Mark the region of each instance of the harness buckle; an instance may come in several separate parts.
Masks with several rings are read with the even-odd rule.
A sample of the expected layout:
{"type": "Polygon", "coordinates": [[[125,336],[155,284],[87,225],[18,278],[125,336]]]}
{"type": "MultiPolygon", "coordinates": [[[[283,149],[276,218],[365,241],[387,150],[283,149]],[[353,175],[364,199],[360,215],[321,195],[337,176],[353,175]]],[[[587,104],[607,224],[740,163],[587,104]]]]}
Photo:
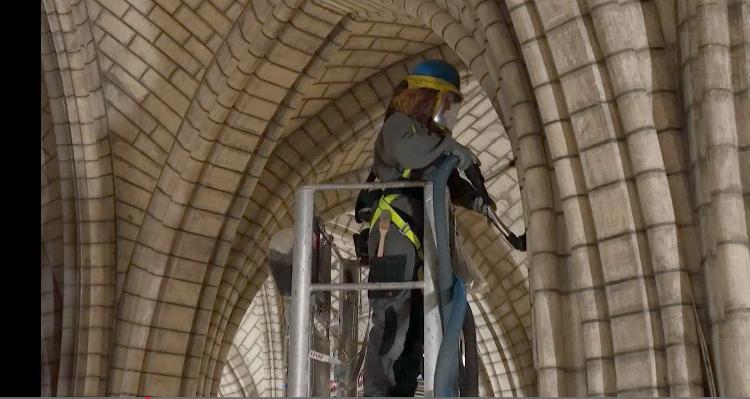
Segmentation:
{"type": "Polygon", "coordinates": [[[412,231],[411,230],[410,226],[406,223],[405,223],[398,229],[405,235],[412,231]]]}

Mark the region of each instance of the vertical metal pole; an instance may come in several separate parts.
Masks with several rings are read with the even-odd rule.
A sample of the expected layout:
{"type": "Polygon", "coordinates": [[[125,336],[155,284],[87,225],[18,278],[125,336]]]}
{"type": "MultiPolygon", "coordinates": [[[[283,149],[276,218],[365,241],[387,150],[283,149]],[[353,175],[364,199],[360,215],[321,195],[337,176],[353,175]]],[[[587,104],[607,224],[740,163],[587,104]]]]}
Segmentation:
{"type": "MultiPolygon", "coordinates": [[[[339,387],[339,397],[357,397],[357,371],[356,367],[357,359],[358,313],[358,307],[357,300],[359,295],[359,291],[341,291],[340,290],[342,323],[341,326],[341,342],[340,346],[342,350],[346,355],[345,370],[345,374],[342,386],[339,387]]],[[[341,266],[342,273],[341,274],[343,283],[359,283],[359,269],[356,264],[342,263],[341,266]]]]}
{"type": "Polygon", "coordinates": [[[295,222],[293,260],[290,338],[288,392],[289,397],[304,397],[309,396],[309,384],[310,380],[309,369],[309,333],[311,308],[310,304],[311,294],[310,290],[312,263],[312,249],[314,206],[314,189],[308,188],[303,188],[296,191],[295,196],[295,222]]]}
{"type": "Polygon", "coordinates": [[[431,183],[427,183],[424,188],[424,234],[423,245],[424,257],[423,276],[425,285],[424,292],[424,370],[423,374],[424,386],[424,397],[434,397],[434,376],[438,353],[442,337],[442,327],[438,303],[435,278],[436,252],[434,230],[433,188],[431,183]]]}
{"type": "MultiPolygon", "coordinates": [[[[312,366],[312,374],[311,379],[312,383],[310,395],[318,398],[330,396],[330,386],[329,386],[331,370],[331,364],[327,362],[323,362],[315,360],[310,360],[312,366]]],[[[318,352],[326,355],[330,355],[330,348],[328,338],[323,331],[313,327],[311,329],[313,336],[313,349],[318,352]]]]}
{"type": "MultiPolygon", "coordinates": [[[[328,338],[330,325],[331,291],[320,291],[314,293],[311,298],[313,316],[321,325],[322,331],[312,326],[313,335],[312,346],[313,350],[326,355],[330,355],[330,343],[328,338]]],[[[315,239],[318,240],[317,251],[313,251],[313,281],[323,284],[331,284],[331,245],[325,231],[320,224],[321,220],[315,216],[313,230],[315,239]]],[[[331,363],[309,360],[312,370],[310,394],[315,397],[330,397],[330,391],[331,363]]]]}

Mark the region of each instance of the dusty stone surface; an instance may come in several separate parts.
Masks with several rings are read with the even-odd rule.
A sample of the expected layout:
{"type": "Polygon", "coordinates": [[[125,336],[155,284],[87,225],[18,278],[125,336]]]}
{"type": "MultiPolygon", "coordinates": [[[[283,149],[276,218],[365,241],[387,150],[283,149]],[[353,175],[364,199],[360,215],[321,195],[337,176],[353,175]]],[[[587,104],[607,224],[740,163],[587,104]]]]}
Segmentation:
{"type": "MultiPolygon", "coordinates": [[[[425,58],[443,58],[460,67],[465,98],[455,136],[477,153],[502,219],[518,233],[528,229],[529,251],[515,252],[477,216],[461,212],[458,226],[467,256],[491,289],[469,297],[478,327],[481,396],[675,395],[708,396],[700,341],[705,338],[718,395],[750,397],[750,202],[745,198],[750,186],[749,6],[744,0],[704,1],[431,0],[41,0],[42,84],[41,103],[42,197],[42,391],[44,395],[283,396],[285,337],[284,305],[268,276],[265,256],[270,235],[293,224],[294,189],[309,182],[365,180],[372,155],[372,145],[393,86],[405,76],[409,67],[425,58]],[[514,158],[517,168],[503,168],[514,158]]],[[[352,193],[336,192],[319,197],[319,210],[329,221],[345,255],[352,256],[349,235],[360,228],[351,217],[352,193]]]]}

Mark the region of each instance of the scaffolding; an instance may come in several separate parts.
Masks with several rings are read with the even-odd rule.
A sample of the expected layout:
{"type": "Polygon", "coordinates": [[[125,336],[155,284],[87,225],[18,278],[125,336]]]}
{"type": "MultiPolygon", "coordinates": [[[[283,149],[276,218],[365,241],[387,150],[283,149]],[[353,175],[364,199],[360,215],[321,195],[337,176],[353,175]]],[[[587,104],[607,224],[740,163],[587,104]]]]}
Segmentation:
{"type": "MultiPolygon", "coordinates": [[[[383,290],[404,289],[422,289],[424,296],[424,356],[423,387],[425,397],[433,397],[435,368],[442,337],[442,330],[435,278],[436,252],[434,230],[433,186],[431,182],[417,181],[400,181],[396,182],[345,184],[329,184],[307,185],[295,191],[295,210],[294,243],[291,289],[291,311],[287,390],[287,397],[305,397],[311,395],[311,369],[316,364],[311,362],[311,297],[314,292],[383,290]],[[367,283],[352,282],[336,283],[312,283],[311,279],[313,270],[313,246],[315,219],[315,192],[329,190],[346,190],[407,188],[422,187],[424,194],[424,264],[422,281],[367,283]]],[[[356,347],[356,342],[344,342],[339,344],[349,348],[356,347]]],[[[352,338],[342,336],[342,340],[352,338]]]]}

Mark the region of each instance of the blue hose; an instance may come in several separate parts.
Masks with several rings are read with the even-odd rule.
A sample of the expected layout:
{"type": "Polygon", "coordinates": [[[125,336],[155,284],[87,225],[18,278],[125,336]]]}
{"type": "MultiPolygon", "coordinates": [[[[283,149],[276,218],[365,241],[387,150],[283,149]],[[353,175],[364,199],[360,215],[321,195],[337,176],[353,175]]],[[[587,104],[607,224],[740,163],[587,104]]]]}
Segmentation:
{"type": "Polygon", "coordinates": [[[457,390],[459,373],[458,350],[459,338],[463,325],[467,302],[463,281],[453,274],[450,251],[450,245],[447,216],[448,212],[446,197],[447,182],[450,175],[458,163],[458,158],[452,155],[446,155],[440,162],[438,170],[431,179],[433,186],[433,197],[436,245],[437,249],[437,291],[443,330],[443,336],[438,354],[434,378],[435,384],[434,391],[436,396],[444,397],[457,396],[457,390]]]}
{"type": "Polygon", "coordinates": [[[450,175],[459,162],[458,158],[453,155],[444,155],[438,163],[438,170],[429,178],[433,184],[434,227],[435,231],[437,254],[437,270],[436,274],[438,299],[443,330],[446,328],[452,300],[453,270],[451,262],[450,245],[448,226],[448,205],[446,201],[447,183],[450,175]]]}
{"type": "Polygon", "coordinates": [[[458,360],[459,352],[459,339],[463,324],[466,311],[466,296],[463,282],[459,277],[454,277],[453,292],[454,296],[454,300],[451,307],[451,313],[448,318],[447,327],[445,328],[438,354],[434,378],[435,384],[434,391],[436,397],[450,397],[457,396],[457,390],[459,375],[459,364],[458,360]]]}

